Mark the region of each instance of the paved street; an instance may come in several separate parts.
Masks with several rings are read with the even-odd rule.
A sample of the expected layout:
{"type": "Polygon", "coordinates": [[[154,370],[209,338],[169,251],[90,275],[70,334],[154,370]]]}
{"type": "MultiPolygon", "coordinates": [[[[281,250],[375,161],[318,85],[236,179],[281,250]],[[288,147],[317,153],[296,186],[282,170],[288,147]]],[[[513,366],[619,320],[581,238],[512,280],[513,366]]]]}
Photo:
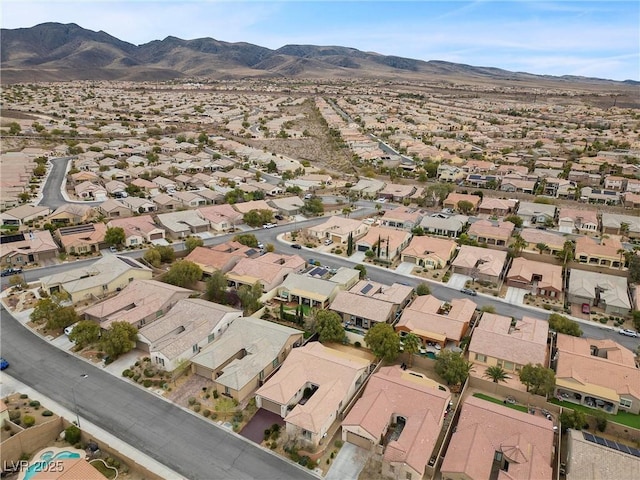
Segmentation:
{"type": "Polygon", "coordinates": [[[247,441],[240,436],[222,429],[140,388],[115,378],[110,374],[56,348],[27,330],[3,309],[0,313],[2,334],[0,342],[3,357],[7,358],[11,365],[7,373],[68,409],[74,411],[73,396],[74,392],[81,417],[134,446],[141,451],[189,479],[225,480],[230,479],[295,479],[316,478],[306,469],[300,468],[247,441]],[[85,373],[90,373],[86,379],[80,376],[85,373]]]}

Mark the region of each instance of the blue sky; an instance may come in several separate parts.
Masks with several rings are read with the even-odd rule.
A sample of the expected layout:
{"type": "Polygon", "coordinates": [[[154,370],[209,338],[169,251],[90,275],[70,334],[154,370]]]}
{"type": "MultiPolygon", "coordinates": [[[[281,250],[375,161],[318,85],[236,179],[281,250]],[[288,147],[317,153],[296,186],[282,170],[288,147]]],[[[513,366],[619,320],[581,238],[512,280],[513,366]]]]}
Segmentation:
{"type": "Polygon", "coordinates": [[[312,1],[294,0],[276,2],[203,0],[189,1],[166,0],[162,1],[130,0],[126,2],[106,0],[3,0],[0,5],[2,28],[28,27],[45,22],[76,23],[85,28],[104,31],[128,42],[139,44],[171,35],[186,39],[209,37],[228,42],[244,41],[271,48],[292,44],[338,45],[386,54],[426,60],[440,60],[540,74],[589,76],[619,80],[640,80],[640,3],[636,0],[615,1],[525,0],[432,1],[426,0],[402,1],[312,1]]]}

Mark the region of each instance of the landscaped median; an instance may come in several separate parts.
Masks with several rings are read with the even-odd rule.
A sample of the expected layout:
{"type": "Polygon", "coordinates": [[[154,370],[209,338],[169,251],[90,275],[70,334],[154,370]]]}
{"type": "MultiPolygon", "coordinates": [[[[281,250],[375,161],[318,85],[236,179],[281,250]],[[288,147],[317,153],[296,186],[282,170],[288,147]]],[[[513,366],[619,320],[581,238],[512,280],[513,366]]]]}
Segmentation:
{"type": "MultiPolygon", "coordinates": [[[[608,421],[619,424],[636,429],[640,429],[640,415],[636,415],[625,411],[619,411],[616,415],[605,413],[608,421]]],[[[549,400],[550,403],[560,406],[564,409],[571,409],[583,412],[584,413],[589,416],[593,416],[597,412],[602,410],[597,410],[582,405],[574,404],[570,402],[562,402],[554,398],[549,400]]]]}

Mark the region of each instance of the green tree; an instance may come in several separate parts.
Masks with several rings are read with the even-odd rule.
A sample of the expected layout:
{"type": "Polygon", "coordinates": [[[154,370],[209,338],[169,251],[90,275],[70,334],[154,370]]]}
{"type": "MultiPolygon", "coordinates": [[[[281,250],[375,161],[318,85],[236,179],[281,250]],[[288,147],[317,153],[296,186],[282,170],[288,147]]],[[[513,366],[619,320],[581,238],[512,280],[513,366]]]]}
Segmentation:
{"type": "Polygon", "coordinates": [[[160,254],[162,264],[163,263],[172,263],[175,259],[175,253],[174,249],[170,246],[166,245],[161,245],[155,247],[160,254]]]}
{"type": "Polygon", "coordinates": [[[578,323],[566,317],[556,313],[554,313],[549,316],[549,328],[557,332],[569,335],[578,337],[582,336],[583,332],[580,328],[578,323]]]}
{"type": "Polygon", "coordinates": [[[180,260],[172,264],[164,280],[167,283],[182,287],[193,287],[197,281],[201,279],[203,273],[201,268],[193,262],[185,260],[180,260]]]}
{"type": "Polygon", "coordinates": [[[53,317],[55,313],[61,307],[59,301],[56,301],[56,297],[52,295],[52,296],[38,300],[35,305],[33,310],[30,315],[30,320],[35,323],[49,322],[47,321],[53,317]]]}
{"type": "Polygon", "coordinates": [[[540,243],[537,243],[535,248],[538,250],[541,255],[545,252],[550,250],[548,246],[544,243],[542,242],[538,242],[540,243]]]}
{"type": "Polygon", "coordinates": [[[277,173],[278,171],[277,166],[274,160],[272,159],[267,165],[266,167],[267,173],[277,173]]]}
{"type": "Polygon", "coordinates": [[[586,424],[586,414],[580,411],[567,408],[561,413],[560,418],[560,422],[562,427],[562,431],[566,432],[567,429],[582,430],[586,424]]]}
{"type": "Polygon", "coordinates": [[[474,366],[464,358],[461,353],[457,353],[450,350],[446,350],[442,349],[438,354],[436,358],[435,370],[438,375],[446,381],[448,385],[461,385],[468,377],[474,366]]]}
{"type": "Polygon", "coordinates": [[[71,325],[78,322],[79,318],[76,311],[73,306],[64,306],[57,309],[54,313],[48,320],[46,326],[47,329],[61,329],[71,325]]]}
{"type": "Polygon", "coordinates": [[[81,438],[81,432],[80,428],[75,425],[71,425],[65,429],[65,434],[64,438],[69,444],[74,445],[80,442],[81,438]]]}
{"type": "Polygon", "coordinates": [[[221,270],[217,270],[207,279],[206,283],[205,298],[210,301],[220,304],[225,304],[226,302],[228,281],[226,276],[221,270]]]}
{"type": "Polygon", "coordinates": [[[271,210],[263,209],[254,209],[247,212],[243,215],[243,222],[252,227],[259,227],[265,224],[273,222],[273,213],[271,210]]]}
{"type": "Polygon", "coordinates": [[[9,279],[9,285],[12,287],[16,288],[23,289],[27,287],[27,283],[24,278],[24,276],[19,274],[14,274],[16,275],[12,275],[9,279]]]}
{"type": "Polygon", "coordinates": [[[78,322],[69,335],[69,340],[75,343],[77,347],[81,349],[98,341],[100,337],[101,328],[97,323],[89,320],[83,320],[78,322]]]}
{"type": "Polygon", "coordinates": [[[632,283],[640,283],[640,257],[637,253],[629,256],[628,265],[628,269],[629,281],[632,283]]]}
{"type": "Polygon", "coordinates": [[[146,262],[154,267],[158,268],[161,264],[161,255],[157,248],[150,248],[144,253],[143,258],[146,262]]]}
{"type": "Polygon", "coordinates": [[[234,236],[233,240],[243,245],[254,248],[257,248],[259,243],[255,235],[251,234],[240,234],[235,236],[234,236]]]}
{"type": "Polygon", "coordinates": [[[485,306],[481,307],[481,311],[484,313],[489,313],[493,314],[496,312],[495,307],[494,305],[483,305],[485,306]]]}
{"type": "Polygon", "coordinates": [[[328,310],[319,310],[315,315],[315,328],[319,335],[320,342],[342,342],[345,336],[345,332],[340,315],[338,313],[328,310]]]}
{"type": "Polygon", "coordinates": [[[634,327],[634,328],[636,331],[640,331],[640,311],[637,310],[632,312],[632,319],[634,327]]]}
{"type": "Polygon", "coordinates": [[[513,223],[515,227],[520,228],[522,227],[523,223],[523,219],[517,215],[513,214],[512,215],[506,216],[503,221],[507,221],[513,223]]]}
{"type": "Polygon", "coordinates": [[[260,282],[256,282],[253,286],[243,285],[238,289],[238,296],[244,311],[244,314],[248,316],[260,309],[261,305],[259,300],[263,294],[263,288],[260,282]]]}
{"type": "Polygon", "coordinates": [[[567,264],[573,260],[574,256],[574,245],[572,241],[566,240],[563,245],[563,248],[556,255],[557,258],[562,261],[563,268],[565,268],[567,264]]]}
{"type": "Polygon", "coordinates": [[[137,337],[138,329],[126,321],[120,322],[117,321],[112,323],[109,329],[102,334],[101,343],[102,350],[112,359],[116,359],[121,355],[131,351],[134,347],[137,337]]]}
{"type": "Polygon", "coordinates": [[[204,242],[202,238],[193,236],[189,236],[185,241],[185,247],[187,251],[187,253],[191,253],[196,247],[202,247],[204,246],[204,242]]]}
{"type": "Polygon", "coordinates": [[[352,255],[354,251],[354,246],[353,235],[350,231],[347,241],[347,247],[346,252],[347,256],[351,256],[352,255]]]}
{"type": "Polygon", "coordinates": [[[416,286],[415,291],[418,296],[430,295],[431,291],[429,285],[425,282],[421,282],[416,286]]]}
{"type": "Polygon", "coordinates": [[[107,244],[113,246],[119,246],[124,244],[126,240],[126,236],[123,227],[110,227],[112,228],[107,228],[104,239],[107,244]]]}
{"type": "Polygon", "coordinates": [[[490,366],[485,370],[484,377],[489,378],[495,383],[506,382],[507,378],[508,378],[507,373],[501,366],[495,365],[494,366],[490,366]]]}
{"type": "Polygon", "coordinates": [[[537,395],[546,396],[550,395],[553,391],[555,386],[555,374],[553,370],[549,368],[546,368],[540,364],[534,366],[533,364],[529,363],[520,370],[519,377],[521,382],[527,387],[527,391],[537,395]]]}
{"type": "Polygon", "coordinates": [[[387,323],[377,323],[368,330],[364,337],[364,340],[376,357],[387,362],[393,362],[398,356],[400,349],[400,338],[391,325],[387,323]]]}
{"type": "Polygon", "coordinates": [[[511,245],[510,247],[512,251],[514,256],[519,256],[524,249],[528,244],[526,240],[518,234],[517,234],[513,236],[514,240],[511,245]]]}
{"type": "Polygon", "coordinates": [[[275,245],[271,243],[267,243],[266,247],[265,245],[265,250],[270,253],[275,251],[275,245]]]}
{"type": "Polygon", "coordinates": [[[472,212],[474,207],[472,203],[468,201],[464,200],[460,200],[457,204],[457,209],[462,213],[466,215],[471,213],[472,212]]]}
{"type": "Polygon", "coordinates": [[[9,134],[12,135],[18,135],[21,131],[21,126],[16,122],[11,122],[9,125],[9,134]]]}
{"type": "Polygon", "coordinates": [[[422,345],[422,340],[415,333],[409,333],[402,338],[404,352],[409,355],[409,366],[412,366],[413,360],[413,355],[419,352],[419,350],[422,345]]]}
{"type": "Polygon", "coordinates": [[[353,266],[354,269],[359,271],[359,277],[361,280],[365,278],[366,278],[367,272],[366,268],[364,265],[360,264],[353,266]]]}
{"type": "Polygon", "coordinates": [[[304,204],[301,209],[304,212],[310,215],[318,216],[324,213],[324,207],[322,201],[322,199],[318,197],[315,197],[304,201],[304,204]]]}

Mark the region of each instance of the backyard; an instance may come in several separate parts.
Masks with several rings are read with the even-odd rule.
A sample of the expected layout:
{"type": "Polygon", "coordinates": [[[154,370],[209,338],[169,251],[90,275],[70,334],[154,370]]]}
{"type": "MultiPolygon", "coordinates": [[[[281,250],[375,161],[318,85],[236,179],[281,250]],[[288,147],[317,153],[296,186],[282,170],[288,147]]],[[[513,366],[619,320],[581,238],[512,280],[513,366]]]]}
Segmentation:
{"type": "MultiPolygon", "coordinates": [[[[606,420],[640,430],[640,415],[636,415],[625,411],[619,411],[617,415],[610,414],[606,414],[606,420]]],[[[562,402],[554,398],[549,400],[549,402],[562,407],[575,410],[580,411],[588,415],[593,415],[598,410],[581,405],[574,404],[569,402],[562,402]]]]}
{"type": "Polygon", "coordinates": [[[480,398],[487,401],[498,404],[501,404],[507,407],[523,412],[528,413],[528,407],[523,405],[513,404],[508,403],[502,400],[480,393],[474,393],[473,396],[474,397],[480,398]]]}

